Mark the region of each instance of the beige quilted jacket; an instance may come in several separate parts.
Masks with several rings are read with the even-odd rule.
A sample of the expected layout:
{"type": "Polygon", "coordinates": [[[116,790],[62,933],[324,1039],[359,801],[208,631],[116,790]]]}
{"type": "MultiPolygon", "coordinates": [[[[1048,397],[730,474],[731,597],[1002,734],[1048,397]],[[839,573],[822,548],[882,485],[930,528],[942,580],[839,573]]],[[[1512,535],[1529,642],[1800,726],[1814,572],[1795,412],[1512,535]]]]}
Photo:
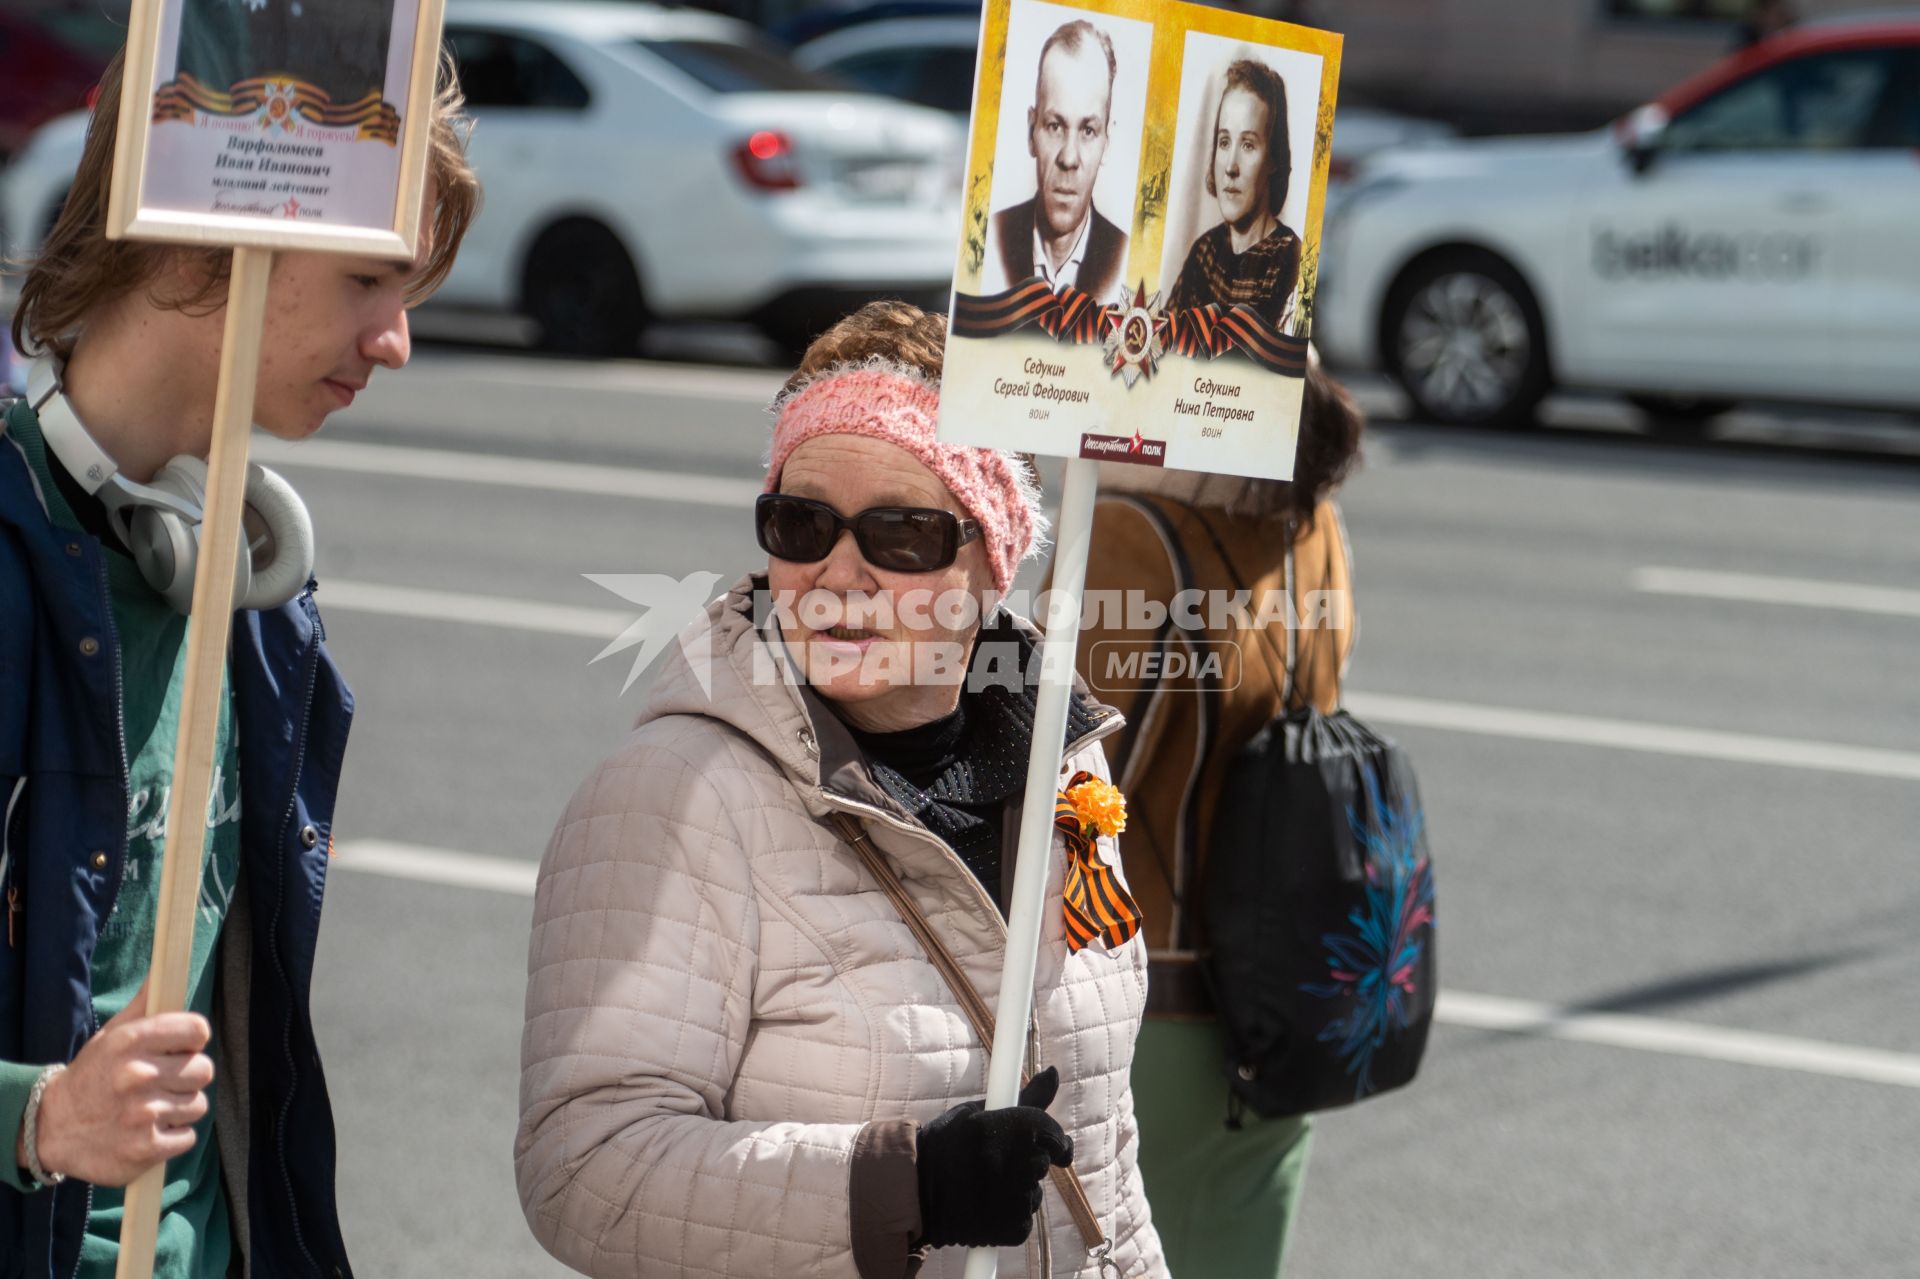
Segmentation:
{"type": "MultiPolygon", "coordinates": [[[[594,1276],[900,1276],[914,1273],[907,1241],[918,1229],[913,1126],[985,1091],[986,1054],[959,1005],[871,875],[826,819],[835,810],[858,817],[990,1004],[997,996],[1005,933],[1000,913],[961,860],[874,784],[846,731],[812,692],[794,685],[775,630],[756,625],[748,580],[714,603],[667,660],[634,733],[577,791],[553,834],[540,870],[529,961],[516,1170],[523,1209],[538,1240],[561,1261],[594,1276]]],[[[1112,953],[1097,944],[1069,956],[1059,907],[1064,851],[1056,839],[1036,997],[1037,1061],[1060,1068],[1063,1088],[1051,1111],[1075,1140],[1075,1164],[1126,1279],[1166,1273],[1137,1170],[1137,1133],[1128,1076],[1146,989],[1146,956],[1138,937],[1112,953]]],[[[1001,1276],[1101,1276],[1053,1185],[1028,1247],[1002,1251],[1001,1276]]],[[[1120,726],[1117,714],[1078,698],[1064,769],[1107,773],[1097,738],[1120,726]]],[[[922,1275],[958,1277],[964,1252],[945,1248],[927,1256],[922,1275]]]]}

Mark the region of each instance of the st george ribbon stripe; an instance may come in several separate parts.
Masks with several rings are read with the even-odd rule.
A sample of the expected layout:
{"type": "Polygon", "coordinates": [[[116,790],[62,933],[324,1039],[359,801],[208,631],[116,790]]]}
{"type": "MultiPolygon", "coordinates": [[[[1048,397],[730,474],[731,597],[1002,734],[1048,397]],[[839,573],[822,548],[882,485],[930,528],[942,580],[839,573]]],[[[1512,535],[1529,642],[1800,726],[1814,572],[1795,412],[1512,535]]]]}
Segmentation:
{"type": "Polygon", "coordinates": [[[1036,277],[1004,293],[986,296],[956,294],[954,330],[958,336],[992,337],[1010,333],[1031,324],[1055,338],[1075,344],[1099,343],[1109,322],[1120,315],[1117,307],[1102,307],[1089,295],[1069,285],[1057,293],[1042,279],[1036,277]]]}
{"type": "Polygon", "coordinates": [[[257,77],[239,81],[227,93],[216,90],[190,75],[182,75],[154,92],[154,120],[191,120],[196,113],[225,117],[248,116],[267,105],[271,83],[285,83],[291,86],[291,107],[313,125],[334,128],[354,128],[362,138],[397,143],[401,118],[395,108],[374,91],[353,102],[337,104],[321,89],[297,80],[280,81],[278,77],[257,77]]]}
{"type": "Polygon", "coordinates": [[[1165,320],[1164,340],[1168,350],[1191,357],[1205,355],[1213,359],[1236,349],[1261,366],[1284,375],[1305,377],[1308,340],[1278,332],[1266,318],[1243,304],[1224,312],[1216,302],[1204,307],[1180,310],[1165,320]]]}
{"type": "MultiPolygon", "coordinates": [[[[1003,337],[1031,324],[1057,340],[1079,345],[1102,342],[1110,328],[1125,315],[1125,307],[1102,304],[1071,285],[1056,291],[1038,276],[1005,292],[989,295],[956,294],[953,325],[956,336],[979,338],[1003,337]]],[[[1278,332],[1266,318],[1245,304],[1224,312],[1216,302],[1203,307],[1186,309],[1156,319],[1167,349],[1190,358],[1216,358],[1236,351],[1267,370],[1290,376],[1305,376],[1308,340],[1278,332]]]]}

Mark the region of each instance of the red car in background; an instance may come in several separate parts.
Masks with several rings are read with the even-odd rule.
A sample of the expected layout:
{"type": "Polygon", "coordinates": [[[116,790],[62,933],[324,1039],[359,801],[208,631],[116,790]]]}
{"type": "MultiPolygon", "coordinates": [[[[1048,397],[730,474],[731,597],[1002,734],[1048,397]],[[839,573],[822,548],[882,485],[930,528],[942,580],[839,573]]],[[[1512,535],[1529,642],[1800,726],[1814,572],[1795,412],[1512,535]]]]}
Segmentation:
{"type": "Polygon", "coordinates": [[[84,7],[30,0],[0,0],[0,158],[13,155],[39,125],[54,117],[86,105],[91,91],[124,35],[124,3],[84,7]]]}

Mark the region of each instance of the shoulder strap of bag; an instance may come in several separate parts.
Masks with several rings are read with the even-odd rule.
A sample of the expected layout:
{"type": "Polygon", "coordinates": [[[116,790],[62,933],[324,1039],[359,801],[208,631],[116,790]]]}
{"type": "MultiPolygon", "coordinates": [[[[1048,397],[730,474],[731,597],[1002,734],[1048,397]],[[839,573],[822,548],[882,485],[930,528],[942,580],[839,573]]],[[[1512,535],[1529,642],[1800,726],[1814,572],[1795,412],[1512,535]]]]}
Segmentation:
{"type": "Polygon", "coordinates": [[[1345,592],[1341,613],[1347,631],[1344,646],[1337,635],[1332,641],[1337,691],[1343,680],[1360,635],[1360,617],[1353,603],[1353,583],[1355,568],[1352,546],[1343,514],[1337,504],[1330,501],[1324,504],[1326,512],[1331,517],[1332,527],[1327,549],[1327,578],[1330,589],[1334,589],[1334,568],[1336,557],[1343,569],[1344,586],[1337,588],[1345,592]]]}
{"type": "MultiPolygon", "coordinates": [[[[1099,501],[1123,505],[1139,514],[1156,532],[1165,550],[1174,579],[1175,598],[1192,588],[1194,577],[1190,559],[1176,531],[1158,506],[1142,498],[1128,494],[1102,495],[1099,501]]],[[[1165,664],[1155,664],[1153,682],[1145,691],[1133,710],[1136,728],[1130,740],[1126,758],[1114,761],[1117,785],[1124,791],[1131,790],[1139,763],[1146,758],[1143,747],[1165,684],[1165,664]]],[[[1155,636],[1155,645],[1163,643],[1175,627],[1170,606],[1168,615],[1155,636]]],[[[1206,710],[1203,703],[1200,741],[1206,740],[1206,710]]]]}
{"type": "MultiPolygon", "coordinates": [[[[994,1038],[994,1016],[988,1005],[914,901],[887,860],[857,820],[845,813],[834,813],[833,821],[875,877],[960,1003],[981,1042],[991,1050],[994,1038]]],[[[1054,1183],[1065,1201],[1090,1255],[1103,1260],[1111,1248],[1078,1175],[1070,1168],[1051,1168],[1054,1183]]],[[[1022,1080],[1024,1085],[1028,1073],[1023,1069],[1022,1080]]]]}
{"type": "MultiPolygon", "coordinates": [[[[1175,913],[1174,926],[1168,938],[1174,951],[1188,950],[1195,942],[1195,926],[1186,885],[1191,881],[1198,842],[1199,816],[1194,800],[1203,773],[1213,750],[1221,689],[1217,678],[1203,673],[1195,677],[1195,744],[1180,791],[1175,826],[1174,866],[1167,865],[1165,853],[1154,839],[1146,839],[1170,894],[1175,913]]],[[[1150,755],[1147,748],[1164,708],[1165,664],[1157,663],[1153,682],[1135,710],[1137,727],[1129,740],[1126,757],[1115,761],[1116,782],[1122,791],[1131,794],[1150,755]]],[[[1120,502],[1141,515],[1155,531],[1164,548],[1174,577],[1175,599],[1194,588],[1196,579],[1185,543],[1159,504],[1133,495],[1115,494],[1100,500],[1120,502]]],[[[1170,600],[1168,615],[1156,635],[1156,647],[1176,629],[1170,600]]],[[[1201,639],[1188,635],[1196,660],[1201,656],[1201,639]]]]}
{"type": "MultiPolygon", "coordinates": [[[[1335,591],[1335,555],[1346,553],[1346,533],[1337,509],[1323,502],[1322,508],[1332,521],[1332,528],[1318,528],[1325,550],[1322,581],[1322,591],[1335,591]]],[[[1344,671],[1339,633],[1322,629],[1314,648],[1315,654],[1330,663],[1335,709],[1339,709],[1342,700],[1344,671]]],[[[1290,539],[1289,550],[1289,591],[1292,591],[1292,543],[1290,539]]],[[[1343,616],[1350,626],[1353,620],[1343,608],[1343,616]]],[[[1349,560],[1348,567],[1350,580],[1351,565],[1349,560]]]]}
{"type": "MultiPolygon", "coordinates": [[[[1264,628],[1260,632],[1269,649],[1283,661],[1284,681],[1282,692],[1282,710],[1291,710],[1298,682],[1300,653],[1296,626],[1287,625],[1284,656],[1272,639],[1270,629],[1264,628]]],[[[1295,551],[1299,530],[1298,520],[1289,518],[1287,526],[1284,583],[1290,606],[1295,604],[1294,596],[1296,588],[1295,551]]],[[[1196,510],[1196,517],[1235,580],[1244,582],[1249,580],[1234,564],[1221,538],[1203,514],[1196,510]]],[[[1326,581],[1331,582],[1333,574],[1333,542],[1327,541],[1326,581]]],[[[1340,699],[1340,673],[1336,656],[1334,681],[1336,707],[1340,699]]],[[[1318,656],[1320,647],[1316,644],[1313,655],[1318,656]]],[[[1318,669],[1316,664],[1308,669],[1318,669]]]]}

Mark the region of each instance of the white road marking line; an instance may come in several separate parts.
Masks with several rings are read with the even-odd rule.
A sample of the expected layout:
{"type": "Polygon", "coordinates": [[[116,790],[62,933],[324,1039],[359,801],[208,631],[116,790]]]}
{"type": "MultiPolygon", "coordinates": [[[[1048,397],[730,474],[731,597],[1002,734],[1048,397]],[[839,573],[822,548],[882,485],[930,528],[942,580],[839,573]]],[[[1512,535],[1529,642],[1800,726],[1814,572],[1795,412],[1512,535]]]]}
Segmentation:
{"type": "Polygon", "coordinates": [[[1920,590],[1915,590],[1784,577],[1704,571],[1662,566],[1647,566],[1636,569],[1632,575],[1632,588],[1643,593],[1726,600],[1920,619],[1920,590]]]}
{"type": "Polygon", "coordinates": [[[1436,1020],[1456,1026],[1793,1071],[1920,1089],[1920,1055],[1859,1047],[1642,1016],[1592,1013],[1530,1001],[1442,990],[1436,1006],[1436,1020]]]}
{"type": "Polygon", "coordinates": [[[435,353],[426,358],[416,358],[416,366],[437,375],[455,377],[460,383],[485,382],[520,388],[543,386],[559,390],[601,389],[672,394],[767,406],[779,391],[787,375],[777,371],[644,361],[578,362],[492,354],[481,356],[435,353]]]}
{"type": "Polygon", "coordinates": [[[763,488],[759,481],[706,475],[553,461],[491,454],[313,439],[296,443],[258,438],[252,448],[254,459],[276,467],[320,469],[362,474],[455,482],[748,510],[763,488]]]}
{"type": "MultiPolygon", "coordinates": [[[[1348,692],[1343,700],[1355,713],[1390,724],[1501,737],[1914,781],[1920,781],[1920,753],[1799,739],[1773,737],[1366,692],[1348,692]]],[[[322,608],[432,621],[465,623],[606,641],[623,631],[636,617],[620,610],[563,606],[527,600],[420,589],[331,578],[322,581],[318,598],[322,608]]]]}
{"type": "Polygon", "coordinates": [[[1386,694],[1353,692],[1343,699],[1356,714],[1386,723],[1510,738],[1822,771],[1920,782],[1920,752],[1855,746],[1818,741],[1686,728],[1641,722],[1525,710],[1386,694]]]}
{"type": "MultiPolygon", "coordinates": [[[[1435,1016],[1439,1022],[1453,1026],[1841,1078],[1920,1089],[1920,1055],[1874,1049],[1641,1016],[1590,1013],[1544,1003],[1446,990],[1439,995],[1435,1016]]],[[[533,862],[368,839],[338,844],[332,862],[341,869],[427,883],[483,890],[524,897],[534,893],[539,868],[533,862]]]]}
{"type": "Polygon", "coordinates": [[[343,610],[434,621],[464,623],[608,641],[632,623],[637,615],[629,611],[555,605],[540,602],[328,578],[321,584],[316,598],[324,611],[343,610]]]}
{"type": "Polygon", "coordinates": [[[539,867],[535,863],[493,856],[465,853],[381,840],[361,839],[338,844],[331,860],[339,868],[413,881],[484,890],[529,897],[533,896],[539,867]]]}

